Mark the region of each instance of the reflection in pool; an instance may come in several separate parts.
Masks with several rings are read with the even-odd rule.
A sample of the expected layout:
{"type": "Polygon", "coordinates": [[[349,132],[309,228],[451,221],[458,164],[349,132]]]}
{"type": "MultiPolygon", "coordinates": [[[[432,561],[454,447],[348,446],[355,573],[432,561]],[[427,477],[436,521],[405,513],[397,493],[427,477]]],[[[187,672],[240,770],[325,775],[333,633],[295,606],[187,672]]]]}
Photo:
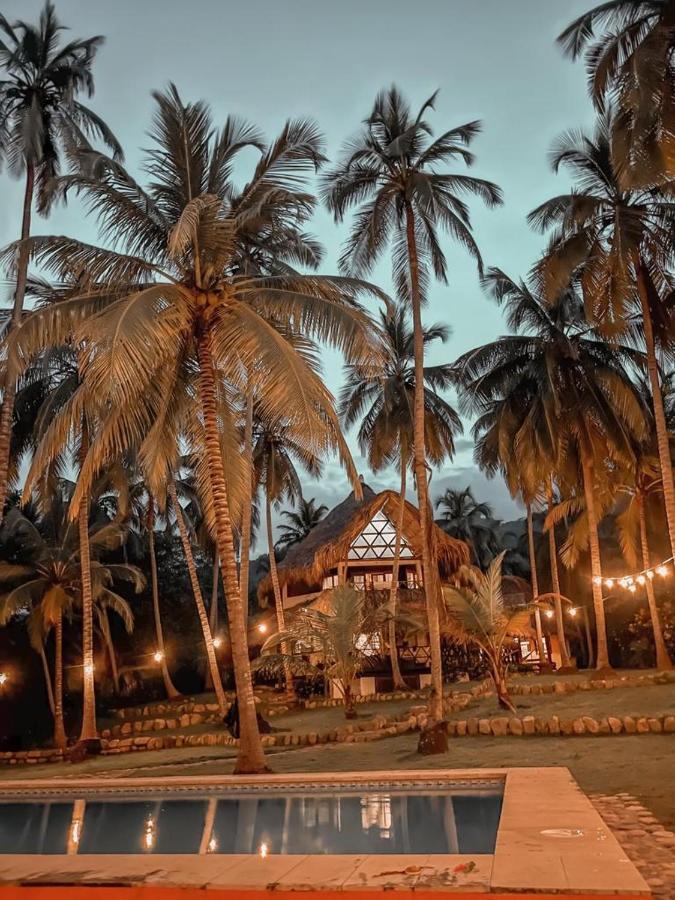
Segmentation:
{"type": "Polygon", "coordinates": [[[365,786],[362,790],[342,793],[285,793],[281,791],[215,793],[208,797],[192,796],[147,797],[103,796],[65,800],[0,801],[0,854],[197,854],[202,853],[239,854],[400,854],[493,853],[502,800],[501,785],[489,788],[416,791],[373,790],[365,786]]]}

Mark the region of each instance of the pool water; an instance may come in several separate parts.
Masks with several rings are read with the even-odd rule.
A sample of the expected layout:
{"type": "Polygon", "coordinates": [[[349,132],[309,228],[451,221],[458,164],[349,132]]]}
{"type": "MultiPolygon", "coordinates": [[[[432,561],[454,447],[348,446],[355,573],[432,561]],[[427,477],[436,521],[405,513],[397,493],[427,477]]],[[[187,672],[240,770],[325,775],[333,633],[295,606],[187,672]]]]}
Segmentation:
{"type": "Polygon", "coordinates": [[[0,854],[260,854],[484,854],[493,853],[502,802],[502,785],[474,789],[462,787],[445,790],[376,790],[369,786],[353,790],[322,792],[285,791],[209,792],[208,796],[120,796],[107,794],[73,798],[0,800],[0,854]]]}

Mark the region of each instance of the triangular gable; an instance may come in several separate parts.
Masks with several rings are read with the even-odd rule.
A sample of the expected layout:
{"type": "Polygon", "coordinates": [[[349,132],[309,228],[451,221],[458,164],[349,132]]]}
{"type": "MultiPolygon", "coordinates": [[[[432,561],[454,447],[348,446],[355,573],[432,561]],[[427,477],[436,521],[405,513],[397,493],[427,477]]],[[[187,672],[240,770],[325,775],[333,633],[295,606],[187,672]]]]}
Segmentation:
{"type": "MultiPolygon", "coordinates": [[[[384,511],[380,510],[373,515],[369,522],[357,537],[351,543],[348,556],[350,560],[392,559],[395,555],[396,535],[396,528],[384,511]]],[[[413,557],[412,549],[402,534],[401,541],[400,557],[404,559],[413,557]]]]}

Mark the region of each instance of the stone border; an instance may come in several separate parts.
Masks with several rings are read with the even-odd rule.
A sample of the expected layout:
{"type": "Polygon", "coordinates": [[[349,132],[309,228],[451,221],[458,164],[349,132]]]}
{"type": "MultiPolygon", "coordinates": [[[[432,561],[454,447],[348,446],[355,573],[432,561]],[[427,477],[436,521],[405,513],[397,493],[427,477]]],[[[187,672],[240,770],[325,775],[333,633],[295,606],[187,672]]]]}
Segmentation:
{"type": "MultiPolygon", "coordinates": [[[[599,735],[606,736],[624,734],[675,734],[675,714],[666,714],[653,717],[607,716],[598,720],[588,715],[573,719],[552,716],[547,718],[530,716],[516,717],[502,716],[489,719],[483,718],[473,718],[446,722],[448,735],[453,737],[470,736],[523,736],[534,735],[545,736],[599,735]]],[[[427,724],[423,716],[422,721],[417,724],[422,728],[427,724]]]]}

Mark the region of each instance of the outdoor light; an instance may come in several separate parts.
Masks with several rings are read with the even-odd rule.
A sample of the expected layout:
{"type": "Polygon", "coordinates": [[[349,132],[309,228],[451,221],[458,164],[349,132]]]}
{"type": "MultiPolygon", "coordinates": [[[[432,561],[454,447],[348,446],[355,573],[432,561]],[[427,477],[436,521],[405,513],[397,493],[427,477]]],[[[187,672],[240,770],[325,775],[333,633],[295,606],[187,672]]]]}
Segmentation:
{"type": "Polygon", "coordinates": [[[223,642],[222,638],[220,636],[216,636],[213,640],[213,645],[215,649],[216,649],[220,648],[223,642]]]}
{"type": "Polygon", "coordinates": [[[216,839],[215,838],[211,838],[208,844],[208,851],[209,853],[213,853],[217,851],[218,847],[218,843],[216,839]]]}
{"type": "Polygon", "coordinates": [[[88,676],[93,675],[94,671],[94,665],[90,663],[84,665],[84,674],[88,676]]]}
{"type": "Polygon", "coordinates": [[[164,652],[159,650],[153,654],[153,658],[155,662],[160,663],[163,661],[164,657],[164,652]]]}
{"type": "Polygon", "coordinates": [[[612,589],[614,585],[614,580],[611,578],[609,578],[605,580],[605,585],[608,589],[612,589]]]}
{"type": "Polygon", "coordinates": [[[635,593],[637,589],[635,584],[633,583],[632,583],[628,585],[628,588],[630,592],[635,593]]]}
{"type": "Polygon", "coordinates": [[[266,858],[268,854],[269,851],[267,843],[262,842],[259,848],[259,854],[261,858],[266,858]]]}
{"type": "Polygon", "coordinates": [[[145,829],[143,841],[146,850],[150,850],[154,847],[155,841],[155,824],[153,819],[150,816],[145,823],[145,829]]]}
{"type": "Polygon", "coordinates": [[[602,584],[602,580],[601,576],[595,576],[593,579],[593,583],[597,585],[601,585],[602,584]]]}
{"type": "Polygon", "coordinates": [[[545,614],[549,619],[553,618],[554,614],[552,610],[547,610],[546,609],[545,614]]]}
{"type": "Polygon", "coordinates": [[[644,575],[640,574],[641,575],[638,575],[636,580],[639,585],[643,585],[646,583],[646,579],[644,575]]]}
{"type": "MultiPolygon", "coordinates": [[[[257,627],[259,632],[263,634],[267,632],[267,625],[264,623],[260,623],[257,627]]],[[[261,845],[264,846],[266,845],[261,845]]]]}
{"type": "Polygon", "coordinates": [[[8,679],[8,675],[4,672],[0,672],[0,687],[4,686],[8,679]]]}
{"type": "Polygon", "coordinates": [[[654,574],[653,570],[649,569],[645,573],[648,579],[653,580],[654,576],[654,574]]]}
{"type": "Polygon", "coordinates": [[[570,616],[575,617],[577,614],[577,609],[575,608],[571,608],[569,611],[570,616]]]}
{"type": "Polygon", "coordinates": [[[662,577],[664,577],[668,575],[669,571],[667,566],[665,565],[659,565],[656,569],[656,573],[662,577]]]}

